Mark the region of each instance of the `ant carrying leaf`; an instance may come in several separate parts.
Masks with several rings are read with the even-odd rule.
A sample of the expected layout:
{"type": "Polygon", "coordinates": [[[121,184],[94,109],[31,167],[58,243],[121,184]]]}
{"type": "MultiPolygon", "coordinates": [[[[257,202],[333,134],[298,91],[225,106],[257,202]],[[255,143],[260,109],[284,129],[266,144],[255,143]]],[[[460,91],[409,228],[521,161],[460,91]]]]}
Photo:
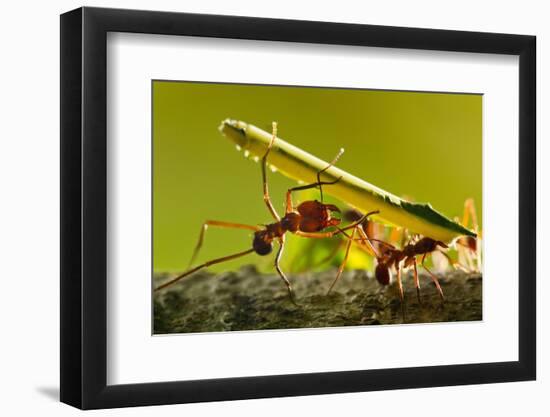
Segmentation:
{"type": "Polygon", "coordinates": [[[332,204],[323,204],[322,185],[332,185],[338,182],[340,177],[333,181],[321,181],[321,174],[334,165],[343,152],[341,149],[337,155],[326,167],[317,172],[317,182],[288,189],[286,196],[286,206],[284,216],[280,216],[271,201],[267,179],[267,165],[268,157],[275,143],[277,134],[277,124],[273,122],[271,140],[262,159],[263,198],[268,210],[275,222],[261,226],[211,220],[204,221],[190,264],[190,269],[155,288],[155,291],[159,291],[204,268],[244,256],[254,252],[261,256],[269,255],[273,250],[274,240],[278,245],[274,265],[277,272],[286,286],[290,300],[296,304],[291,284],[279,265],[285,246],[285,236],[287,232],[304,238],[319,239],[330,238],[339,234],[347,235],[346,230],[352,230],[346,250],[346,254],[331,288],[338,280],[343,272],[356,231],[368,217],[378,211],[369,212],[347,226],[340,228],[341,219],[332,217],[333,212],[340,212],[339,208],[332,204]],[[252,248],[219,258],[213,259],[191,268],[203,244],[205,233],[209,226],[249,230],[253,231],[252,248]],[[292,193],[313,188],[319,188],[321,195],[321,201],[313,200],[305,201],[295,207],[292,200],[292,193]],[[335,230],[326,231],[330,228],[335,228],[335,230]]]}

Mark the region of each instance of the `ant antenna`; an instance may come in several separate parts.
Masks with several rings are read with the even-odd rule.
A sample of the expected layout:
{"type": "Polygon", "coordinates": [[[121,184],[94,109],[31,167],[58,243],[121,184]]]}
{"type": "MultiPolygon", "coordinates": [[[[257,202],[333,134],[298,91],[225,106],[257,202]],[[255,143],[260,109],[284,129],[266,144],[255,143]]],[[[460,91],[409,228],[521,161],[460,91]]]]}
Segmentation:
{"type": "MultiPolygon", "coordinates": [[[[330,163],[324,168],[317,173],[317,182],[319,187],[320,193],[320,197],[322,203],[323,201],[323,194],[322,187],[320,179],[321,174],[326,171],[331,167],[335,165],[338,160],[344,152],[344,148],[340,148],[340,149],[338,153],[330,163]]],[[[340,177],[333,182],[325,183],[328,184],[333,184],[339,181],[342,177],[340,177]]]]}

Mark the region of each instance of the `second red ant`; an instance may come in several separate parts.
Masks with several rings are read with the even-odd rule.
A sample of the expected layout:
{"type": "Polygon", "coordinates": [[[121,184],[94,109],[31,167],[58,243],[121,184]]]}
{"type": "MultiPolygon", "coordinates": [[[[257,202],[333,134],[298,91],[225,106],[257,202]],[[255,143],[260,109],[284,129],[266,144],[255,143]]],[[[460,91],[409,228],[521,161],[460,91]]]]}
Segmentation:
{"type": "MultiPolygon", "coordinates": [[[[366,218],[356,229],[360,237],[356,239],[351,236],[345,236],[349,239],[353,239],[361,245],[368,241],[368,247],[363,249],[370,254],[374,252],[377,262],[375,270],[375,276],[378,282],[382,285],[389,285],[391,278],[391,270],[393,266],[397,272],[397,283],[403,314],[404,317],[404,294],[402,282],[402,267],[407,268],[413,266],[413,278],[416,289],[418,302],[420,303],[420,287],[417,264],[418,262],[417,257],[421,256],[421,265],[427,271],[435,286],[442,301],[445,299],[442,288],[436,275],[427,267],[425,262],[428,255],[437,251],[444,255],[453,267],[458,266],[464,269],[458,262],[452,260],[448,254],[441,249],[448,249],[448,245],[443,242],[427,237],[420,238],[418,241],[406,243],[401,250],[391,244],[379,239],[374,238],[370,235],[366,218]],[[378,249],[372,246],[372,242],[377,243],[378,249]]],[[[352,210],[348,216],[353,219],[359,218],[360,214],[352,210]]],[[[336,282],[336,279],[329,289],[329,293],[336,282]]]]}

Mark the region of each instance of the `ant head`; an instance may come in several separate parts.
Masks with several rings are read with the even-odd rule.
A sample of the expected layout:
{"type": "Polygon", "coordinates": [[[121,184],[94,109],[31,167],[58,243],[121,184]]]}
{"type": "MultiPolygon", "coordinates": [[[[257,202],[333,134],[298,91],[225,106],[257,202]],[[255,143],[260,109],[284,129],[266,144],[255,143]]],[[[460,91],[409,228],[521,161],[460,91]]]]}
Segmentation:
{"type": "Polygon", "coordinates": [[[253,246],[254,251],[259,255],[263,256],[267,255],[271,253],[273,249],[272,239],[271,239],[266,231],[262,230],[254,233],[253,246]]]}

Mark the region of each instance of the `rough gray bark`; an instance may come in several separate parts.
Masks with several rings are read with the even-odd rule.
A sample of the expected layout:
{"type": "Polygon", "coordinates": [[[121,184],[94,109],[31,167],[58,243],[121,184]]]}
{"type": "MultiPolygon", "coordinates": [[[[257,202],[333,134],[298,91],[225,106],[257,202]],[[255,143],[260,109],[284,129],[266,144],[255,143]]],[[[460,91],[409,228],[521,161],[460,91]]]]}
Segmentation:
{"type": "MultiPolygon", "coordinates": [[[[460,321],[474,321],[482,319],[482,278],[480,274],[468,274],[457,271],[446,272],[445,276],[438,275],[446,298],[443,305],[428,275],[421,275],[421,304],[417,302],[416,292],[410,274],[404,274],[405,299],[404,318],[395,284],[382,288],[373,277],[363,271],[346,271],[329,296],[325,294],[336,273],[335,269],[319,273],[308,273],[290,276],[299,305],[295,306],[289,301],[286,289],[278,275],[259,273],[254,266],[245,266],[238,271],[219,274],[202,271],[193,275],[154,295],[154,334],[273,329],[285,329],[366,325],[460,321]]],[[[169,276],[157,275],[154,283],[160,283],[169,276]]]]}

